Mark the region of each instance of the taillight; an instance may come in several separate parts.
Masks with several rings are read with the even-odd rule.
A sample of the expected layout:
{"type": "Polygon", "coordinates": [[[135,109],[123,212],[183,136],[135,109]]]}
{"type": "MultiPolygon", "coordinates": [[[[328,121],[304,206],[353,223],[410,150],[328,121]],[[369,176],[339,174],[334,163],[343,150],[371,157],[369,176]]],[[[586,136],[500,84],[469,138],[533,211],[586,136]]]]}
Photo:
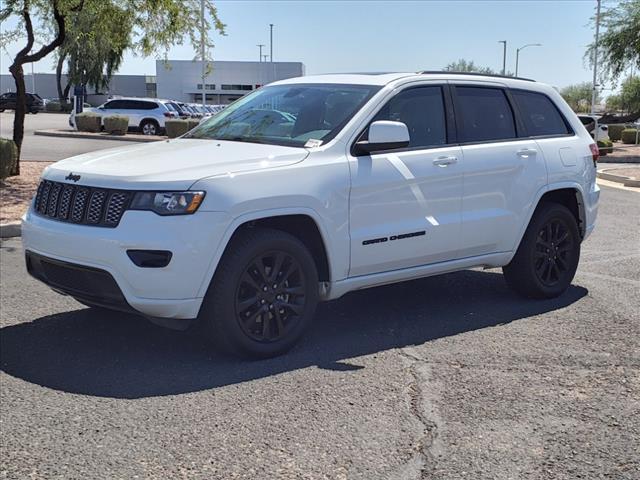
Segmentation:
{"type": "Polygon", "coordinates": [[[589,145],[592,155],[593,163],[595,168],[597,165],[597,161],[599,158],[599,149],[597,145],[598,144],[593,143],[589,145]]]}

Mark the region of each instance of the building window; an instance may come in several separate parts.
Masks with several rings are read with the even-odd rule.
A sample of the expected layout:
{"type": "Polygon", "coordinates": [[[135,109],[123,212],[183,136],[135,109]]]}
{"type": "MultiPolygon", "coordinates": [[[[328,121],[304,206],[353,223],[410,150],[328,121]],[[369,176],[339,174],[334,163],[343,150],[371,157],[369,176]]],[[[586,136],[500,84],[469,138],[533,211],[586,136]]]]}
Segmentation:
{"type": "Polygon", "coordinates": [[[197,90],[202,90],[202,84],[197,84],[197,90]]]}
{"type": "Polygon", "coordinates": [[[215,90],[215,84],[206,84],[205,86],[207,90],[215,90]]]}
{"type": "Polygon", "coordinates": [[[250,91],[253,90],[253,86],[251,85],[228,84],[222,84],[221,87],[222,90],[250,91]]]}

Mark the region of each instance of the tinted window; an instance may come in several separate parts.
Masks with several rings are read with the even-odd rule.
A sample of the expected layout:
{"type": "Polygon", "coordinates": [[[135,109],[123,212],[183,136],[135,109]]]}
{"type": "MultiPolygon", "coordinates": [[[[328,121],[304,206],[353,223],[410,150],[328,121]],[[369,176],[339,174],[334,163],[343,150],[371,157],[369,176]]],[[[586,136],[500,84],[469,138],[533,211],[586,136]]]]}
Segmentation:
{"type": "Polygon", "coordinates": [[[513,113],[503,90],[494,88],[468,87],[457,86],[456,90],[457,96],[457,114],[462,126],[461,138],[466,142],[477,142],[515,138],[516,134],[513,113]]]}
{"type": "Polygon", "coordinates": [[[107,109],[119,109],[126,108],[125,101],[121,100],[113,100],[104,104],[104,108],[107,109]]]}
{"type": "Polygon", "coordinates": [[[511,91],[525,125],[528,135],[533,136],[556,135],[568,134],[570,132],[563,118],[553,103],[546,95],[527,91],[511,91]]]}
{"type": "Polygon", "coordinates": [[[409,131],[410,139],[409,147],[429,147],[446,144],[446,128],[445,111],[441,87],[420,87],[405,90],[394,97],[380,110],[373,120],[388,120],[401,122],[406,124],[409,131]]]}

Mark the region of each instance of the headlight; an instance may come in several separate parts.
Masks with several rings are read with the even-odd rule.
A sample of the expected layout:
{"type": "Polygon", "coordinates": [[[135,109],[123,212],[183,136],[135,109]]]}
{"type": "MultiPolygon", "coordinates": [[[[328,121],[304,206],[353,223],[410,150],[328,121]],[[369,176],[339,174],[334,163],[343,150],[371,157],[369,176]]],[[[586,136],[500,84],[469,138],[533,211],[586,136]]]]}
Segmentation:
{"type": "Polygon", "coordinates": [[[181,215],[194,213],[200,205],[205,195],[205,192],[199,191],[186,191],[184,192],[138,192],[135,194],[130,207],[131,210],[149,210],[161,215],[181,215]]]}

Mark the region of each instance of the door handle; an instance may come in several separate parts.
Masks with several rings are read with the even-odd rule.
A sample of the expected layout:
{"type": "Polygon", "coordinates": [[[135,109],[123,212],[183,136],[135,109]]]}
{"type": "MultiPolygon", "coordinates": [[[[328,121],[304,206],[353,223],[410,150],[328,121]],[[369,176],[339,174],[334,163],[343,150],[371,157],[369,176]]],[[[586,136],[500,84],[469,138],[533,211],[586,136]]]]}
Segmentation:
{"type": "Polygon", "coordinates": [[[537,154],[537,150],[533,149],[531,149],[525,148],[527,149],[523,149],[516,152],[519,157],[524,158],[535,157],[537,154]]]}
{"type": "Polygon", "coordinates": [[[453,156],[441,156],[443,157],[438,157],[432,161],[432,164],[441,167],[445,167],[451,164],[455,164],[458,160],[457,157],[453,156]]]}

